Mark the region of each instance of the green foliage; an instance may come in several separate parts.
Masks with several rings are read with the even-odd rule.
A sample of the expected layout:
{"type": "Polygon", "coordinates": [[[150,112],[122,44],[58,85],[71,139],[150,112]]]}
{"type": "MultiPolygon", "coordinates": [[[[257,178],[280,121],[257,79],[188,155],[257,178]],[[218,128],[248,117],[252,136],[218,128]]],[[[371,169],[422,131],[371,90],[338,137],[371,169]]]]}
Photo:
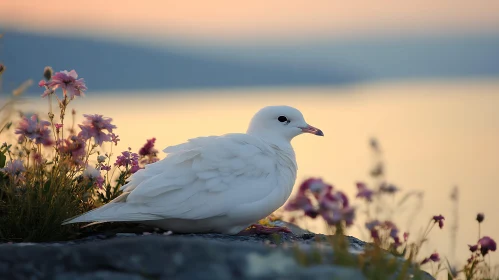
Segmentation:
{"type": "Polygon", "coordinates": [[[0,237],[1,241],[28,242],[35,242],[65,240],[77,233],[78,227],[74,225],[66,226],[60,225],[66,218],[80,214],[91,209],[93,204],[90,194],[92,188],[91,184],[79,182],[75,179],[71,179],[65,175],[67,171],[56,167],[47,172],[32,167],[25,174],[28,184],[16,185],[4,175],[0,181],[0,237]]]}
{"type": "Polygon", "coordinates": [[[0,168],[6,167],[5,166],[7,157],[6,156],[4,152],[2,151],[0,151],[0,168]]]}
{"type": "Polygon", "coordinates": [[[125,185],[127,177],[128,178],[129,173],[125,172],[120,172],[119,176],[118,177],[115,182],[117,184],[113,185],[109,183],[106,183],[103,192],[98,192],[97,194],[98,200],[99,198],[100,203],[105,204],[110,202],[122,194],[122,192],[120,189],[121,186],[125,185]]]}

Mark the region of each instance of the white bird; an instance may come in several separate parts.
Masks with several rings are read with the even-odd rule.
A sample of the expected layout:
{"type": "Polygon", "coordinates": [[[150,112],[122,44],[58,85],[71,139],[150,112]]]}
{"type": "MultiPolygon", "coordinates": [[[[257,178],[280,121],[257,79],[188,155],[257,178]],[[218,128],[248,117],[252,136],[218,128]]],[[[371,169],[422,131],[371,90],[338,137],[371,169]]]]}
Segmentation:
{"type": "Polygon", "coordinates": [[[132,175],[129,182],[121,188],[125,192],[110,203],[64,222],[64,224],[84,222],[135,222],[149,225],[175,232],[186,233],[210,232],[236,234],[269,215],[284,204],[290,195],[296,179],[297,167],[294,151],[290,142],[294,137],[303,133],[308,133],[323,136],[323,132],[319,129],[307,124],[301,112],[294,108],[286,106],[269,106],[258,111],[251,120],[247,133],[233,133],[220,136],[198,137],[178,145],[168,147],[163,150],[167,155],[164,159],[146,166],[132,175]]]}

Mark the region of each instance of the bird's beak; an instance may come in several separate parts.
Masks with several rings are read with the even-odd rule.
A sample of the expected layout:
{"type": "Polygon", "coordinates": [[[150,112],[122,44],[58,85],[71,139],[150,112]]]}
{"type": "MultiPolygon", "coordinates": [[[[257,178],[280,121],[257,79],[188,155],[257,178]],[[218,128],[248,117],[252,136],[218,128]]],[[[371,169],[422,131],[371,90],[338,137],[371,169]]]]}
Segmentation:
{"type": "Polygon", "coordinates": [[[302,132],[309,133],[320,136],[324,136],[324,133],[319,129],[310,125],[305,126],[307,127],[301,127],[302,131],[302,132]]]}

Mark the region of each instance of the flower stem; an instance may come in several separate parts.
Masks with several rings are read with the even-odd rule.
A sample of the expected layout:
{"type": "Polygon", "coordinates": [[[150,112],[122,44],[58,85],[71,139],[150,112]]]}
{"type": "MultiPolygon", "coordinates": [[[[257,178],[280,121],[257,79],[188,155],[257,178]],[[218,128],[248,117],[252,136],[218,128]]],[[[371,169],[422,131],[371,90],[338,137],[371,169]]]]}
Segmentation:
{"type": "Polygon", "coordinates": [[[91,150],[90,147],[91,149],[91,139],[92,138],[88,139],[88,145],[86,157],[85,162],[85,167],[88,163],[88,162],[91,150]]]}
{"type": "Polygon", "coordinates": [[[478,223],[478,241],[481,237],[481,223],[478,223]]]}
{"type": "Polygon", "coordinates": [[[62,126],[61,136],[63,140],[64,138],[64,120],[66,108],[69,103],[68,101],[67,103],[67,96],[65,96],[62,102],[61,109],[60,118],[62,126]]]}
{"type": "Polygon", "coordinates": [[[52,94],[49,94],[48,96],[49,108],[49,112],[52,113],[53,113],[52,106],[52,94]]]}
{"type": "Polygon", "coordinates": [[[433,220],[431,218],[429,222],[430,223],[428,223],[426,228],[423,233],[422,238],[424,241],[424,237],[425,239],[427,233],[429,229],[431,224],[432,224],[433,220]]]}

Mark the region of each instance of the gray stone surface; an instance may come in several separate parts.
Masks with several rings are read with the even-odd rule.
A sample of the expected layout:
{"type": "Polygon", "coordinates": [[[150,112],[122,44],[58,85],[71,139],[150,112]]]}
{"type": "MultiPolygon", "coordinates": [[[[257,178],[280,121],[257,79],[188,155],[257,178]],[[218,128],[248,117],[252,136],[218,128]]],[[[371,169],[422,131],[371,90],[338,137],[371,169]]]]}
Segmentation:
{"type": "MultiPolygon", "coordinates": [[[[152,279],[314,279],[366,279],[359,269],[330,265],[334,252],[324,242],[324,264],[304,267],[298,264],[289,243],[297,244],[306,252],[327,237],[306,232],[300,232],[301,235],[289,234],[281,234],[277,237],[257,235],[245,236],[232,236],[217,234],[166,235],[161,233],[146,235],[131,234],[99,235],[68,242],[32,244],[24,243],[0,245],[0,279],[77,279],[123,279],[127,280],[152,279]]],[[[352,254],[362,249],[367,243],[352,237],[348,237],[352,254]]]]}

